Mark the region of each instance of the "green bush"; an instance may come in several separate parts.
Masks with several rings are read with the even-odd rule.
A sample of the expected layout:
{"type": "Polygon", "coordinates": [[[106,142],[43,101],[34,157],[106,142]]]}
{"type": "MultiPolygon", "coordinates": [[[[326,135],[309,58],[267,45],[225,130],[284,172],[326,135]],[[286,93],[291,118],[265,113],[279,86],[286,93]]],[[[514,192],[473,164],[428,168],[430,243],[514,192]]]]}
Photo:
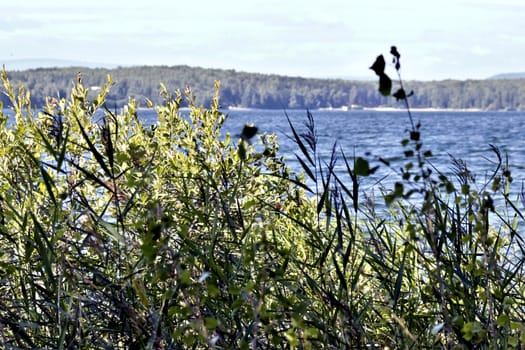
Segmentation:
{"type": "Polygon", "coordinates": [[[111,80],[92,101],[88,101],[88,93],[79,80],[70,100],[50,101],[42,112],[32,111],[26,91],[15,93],[4,74],[4,83],[14,106],[16,123],[6,129],[7,116],[2,116],[1,146],[2,294],[1,323],[3,344],[31,348],[128,348],[195,347],[211,344],[226,348],[241,348],[259,344],[280,344],[285,343],[290,322],[289,315],[297,302],[290,291],[275,284],[277,280],[294,277],[287,270],[286,263],[293,249],[296,232],[275,208],[286,210],[299,205],[285,202],[296,190],[280,175],[287,170],[276,155],[277,147],[274,135],[263,136],[264,152],[259,154],[246,140],[235,145],[229,136],[224,139],[218,136],[224,117],[217,109],[217,99],[209,111],[193,105],[190,90],[186,94],[191,106],[188,118],[178,113],[182,96],[169,97],[165,89],[166,104],[157,108],[158,124],[150,128],[138,121],[135,101],[131,101],[119,115],[102,108],[111,80]]]}
{"type": "Polygon", "coordinates": [[[4,71],[1,79],[15,111],[15,122],[7,128],[7,116],[0,114],[0,343],[6,348],[174,349],[187,348],[247,349],[474,348],[520,348],[525,344],[524,305],[523,242],[519,230],[524,221],[518,203],[509,196],[510,171],[501,154],[493,177],[485,184],[476,184],[464,163],[456,159],[456,180],[433,170],[416,123],[403,143],[407,161],[394,188],[383,193],[389,211],[378,211],[363,194],[359,183],[376,170],[364,157],[350,158],[334,146],[331,160],[326,164],[320,159],[314,117],[308,112],[307,131],[300,134],[290,122],[303,174],[293,174],[279,155],[276,135],[258,135],[253,145],[246,137],[236,140],[220,134],[225,117],[218,109],[218,85],[210,109],[195,105],[191,90],[171,95],[162,87],[165,103],[155,107],[158,123],[146,127],[137,116],[137,104],[133,99],[118,113],[105,108],[104,100],[112,84],[111,77],[96,97],[90,96],[79,77],[69,100],[49,100],[42,112],[31,109],[29,92],[12,87],[4,71]],[[345,175],[333,172],[338,157],[345,164],[345,175]],[[179,109],[184,99],[191,109],[184,116],[179,109]],[[493,207],[497,196],[505,205],[501,212],[493,207]]]}

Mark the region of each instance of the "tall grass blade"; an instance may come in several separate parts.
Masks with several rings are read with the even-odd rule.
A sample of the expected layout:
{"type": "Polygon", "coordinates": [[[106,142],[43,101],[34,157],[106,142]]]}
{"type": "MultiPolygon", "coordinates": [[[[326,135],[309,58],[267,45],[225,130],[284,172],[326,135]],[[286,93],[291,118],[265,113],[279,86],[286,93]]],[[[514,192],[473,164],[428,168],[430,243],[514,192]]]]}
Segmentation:
{"type": "Polygon", "coordinates": [[[53,203],[56,207],[58,205],[57,200],[56,200],[53,188],[55,188],[55,184],[54,184],[53,180],[45,168],[41,165],[39,167],[47,192],[53,203]]]}
{"type": "Polygon", "coordinates": [[[51,243],[47,237],[45,232],[39,221],[33,212],[31,212],[31,217],[35,228],[34,233],[34,240],[39,253],[39,257],[42,259],[43,266],[46,273],[49,286],[55,286],[56,282],[55,277],[53,270],[53,261],[52,257],[55,255],[55,251],[54,247],[51,243]]]}
{"type": "Polygon", "coordinates": [[[349,164],[348,160],[344,152],[342,152],[343,159],[345,163],[347,173],[349,174],[351,179],[352,185],[352,189],[351,191],[347,189],[346,190],[347,194],[349,195],[352,200],[354,211],[355,212],[357,213],[359,205],[359,184],[358,180],[357,175],[352,169],[349,164]]]}
{"type": "Polygon", "coordinates": [[[393,295],[393,307],[394,313],[397,309],[403,281],[405,272],[405,269],[406,259],[409,245],[406,245],[404,251],[403,249],[403,254],[401,264],[399,268],[395,283],[393,295]]]}
{"type": "Polygon", "coordinates": [[[306,157],[310,164],[315,167],[315,164],[312,158],[306,148],[299,135],[293,125],[289,117],[285,111],[285,115],[288,121],[289,125],[294,137],[294,141],[296,142],[300,149],[302,154],[306,157]]]}
{"type": "Polygon", "coordinates": [[[339,284],[346,292],[348,289],[346,278],[341,269],[338,262],[337,263],[336,255],[334,254],[332,254],[332,261],[335,268],[336,274],[338,278],[339,284]]]}
{"type": "Polygon", "coordinates": [[[87,144],[90,151],[93,155],[95,158],[97,162],[101,167],[106,175],[110,178],[113,178],[112,172],[111,172],[106,163],[103,156],[102,155],[97,149],[91,141],[78,117],[76,117],[76,120],[79,127],[79,129],[83,138],[87,144]]]}
{"type": "Polygon", "coordinates": [[[312,181],[316,182],[317,180],[312,171],[309,167],[303,160],[302,158],[297,155],[296,154],[296,159],[297,159],[301,166],[308,176],[312,181]]]}

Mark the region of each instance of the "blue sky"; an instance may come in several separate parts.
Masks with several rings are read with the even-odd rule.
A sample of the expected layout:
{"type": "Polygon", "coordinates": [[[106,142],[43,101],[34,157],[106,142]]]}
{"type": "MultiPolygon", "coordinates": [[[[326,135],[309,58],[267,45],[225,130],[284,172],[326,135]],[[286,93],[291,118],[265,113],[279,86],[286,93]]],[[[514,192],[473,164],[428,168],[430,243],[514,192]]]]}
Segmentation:
{"type": "Polygon", "coordinates": [[[3,3],[0,19],[0,63],[6,63],[6,69],[13,60],[28,59],[56,59],[118,65],[186,65],[308,77],[375,77],[368,68],[379,53],[389,56],[390,45],[396,45],[401,53],[402,73],[405,79],[433,80],[450,78],[463,79],[481,79],[503,72],[525,72],[525,0],[445,0],[435,1],[407,0],[215,0],[211,1],[193,0],[91,0],[80,2],[68,0],[18,0],[3,3]]]}

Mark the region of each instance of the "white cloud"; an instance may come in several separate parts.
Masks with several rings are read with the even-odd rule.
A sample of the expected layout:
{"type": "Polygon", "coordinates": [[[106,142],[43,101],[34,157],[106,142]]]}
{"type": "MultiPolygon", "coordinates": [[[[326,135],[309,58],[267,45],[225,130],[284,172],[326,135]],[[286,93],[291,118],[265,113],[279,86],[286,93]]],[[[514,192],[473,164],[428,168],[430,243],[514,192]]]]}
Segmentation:
{"type": "Polygon", "coordinates": [[[525,3],[520,0],[477,0],[446,0],[428,3],[412,0],[401,1],[379,0],[373,1],[341,0],[303,1],[255,0],[251,1],[231,0],[216,1],[206,0],[181,1],[151,0],[146,2],[135,0],[93,0],[76,4],[68,0],[25,0],[3,4],[0,28],[4,57],[54,57],[121,64],[184,64],[309,76],[366,75],[371,60],[379,53],[387,54],[391,45],[397,45],[403,56],[403,69],[407,76],[422,79],[439,77],[488,76],[506,56],[511,57],[506,70],[524,70],[518,57],[523,57],[522,14],[525,10],[525,3]]]}
{"type": "Polygon", "coordinates": [[[486,47],[485,47],[478,45],[473,45],[470,50],[473,55],[480,56],[488,56],[490,53],[491,55],[491,50],[486,47]]]}

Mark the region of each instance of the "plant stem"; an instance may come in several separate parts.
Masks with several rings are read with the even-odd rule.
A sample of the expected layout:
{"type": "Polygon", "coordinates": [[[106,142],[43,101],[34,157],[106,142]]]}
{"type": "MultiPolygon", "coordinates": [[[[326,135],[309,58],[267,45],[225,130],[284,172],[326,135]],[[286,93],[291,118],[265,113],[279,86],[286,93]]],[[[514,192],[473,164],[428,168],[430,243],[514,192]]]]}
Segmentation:
{"type": "MultiPolygon", "coordinates": [[[[407,96],[403,99],[405,101],[406,111],[407,109],[407,114],[408,114],[412,129],[412,131],[415,131],[415,127],[412,116],[409,103],[407,96]]],[[[399,70],[397,70],[396,69],[399,80],[400,85],[402,90],[405,91],[406,91],[404,88],[403,83],[399,70]]]]}

